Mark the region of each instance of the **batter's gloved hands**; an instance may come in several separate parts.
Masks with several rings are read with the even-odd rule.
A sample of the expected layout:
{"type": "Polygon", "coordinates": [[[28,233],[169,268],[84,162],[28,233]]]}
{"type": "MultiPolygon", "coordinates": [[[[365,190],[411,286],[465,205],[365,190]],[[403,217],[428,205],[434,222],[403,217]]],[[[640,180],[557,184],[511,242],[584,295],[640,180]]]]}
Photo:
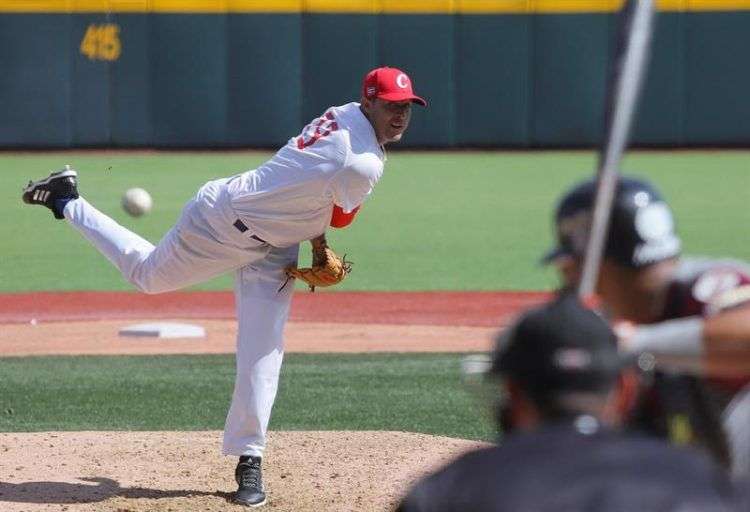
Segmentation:
{"type": "Polygon", "coordinates": [[[297,278],[303,280],[309,287],[312,292],[317,287],[325,287],[334,285],[340,283],[351,271],[351,262],[346,261],[345,256],[341,258],[332,250],[327,245],[324,237],[319,237],[311,241],[313,255],[311,268],[306,268],[288,267],[285,272],[289,278],[297,278]]]}

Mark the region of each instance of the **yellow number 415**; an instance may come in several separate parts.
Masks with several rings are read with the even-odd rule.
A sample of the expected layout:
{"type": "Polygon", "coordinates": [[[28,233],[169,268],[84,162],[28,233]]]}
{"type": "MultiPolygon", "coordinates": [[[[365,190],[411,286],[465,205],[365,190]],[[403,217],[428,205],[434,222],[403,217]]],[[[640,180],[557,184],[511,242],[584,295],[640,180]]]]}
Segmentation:
{"type": "Polygon", "coordinates": [[[122,47],[119,36],[119,26],[115,24],[90,24],[80,44],[80,52],[91,60],[115,61],[120,57],[122,47]]]}

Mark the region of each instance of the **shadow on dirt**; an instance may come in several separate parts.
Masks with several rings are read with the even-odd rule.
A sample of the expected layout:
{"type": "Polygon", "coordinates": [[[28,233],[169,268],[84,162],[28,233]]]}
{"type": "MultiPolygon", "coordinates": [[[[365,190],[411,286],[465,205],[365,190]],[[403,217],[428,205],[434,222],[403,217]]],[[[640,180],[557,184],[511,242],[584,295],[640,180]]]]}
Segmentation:
{"type": "Polygon", "coordinates": [[[117,481],[106,478],[79,478],[84,482],[89,482],[93,484],[44,481],[17,483],[0,482],[0,502],[10,502],[52,504],[75,504],[100,502],[117,496],[132,499],[144,498],[149,499],[158,499],[195,496],[215,496],[227,500],[231,499],[231,493],[218,491],[212,492],[193,490],[166,490],[135,487],[122,488],[117,481]]]}

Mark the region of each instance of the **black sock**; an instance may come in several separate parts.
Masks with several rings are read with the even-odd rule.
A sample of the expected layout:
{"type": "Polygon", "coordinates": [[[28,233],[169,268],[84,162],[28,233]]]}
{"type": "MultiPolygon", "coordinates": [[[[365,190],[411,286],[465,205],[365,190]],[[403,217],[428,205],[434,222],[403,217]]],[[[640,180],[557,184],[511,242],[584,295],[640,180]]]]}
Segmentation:
{"type": "Polygon", "coordinates": [[[75,198],[69,197],[65,197],[67,198],[60,198],[55,200],[54,203],[54,208],[56,212],[57,213],[61,216],[63,216],[63,211],[68,202],[75,198]]]}

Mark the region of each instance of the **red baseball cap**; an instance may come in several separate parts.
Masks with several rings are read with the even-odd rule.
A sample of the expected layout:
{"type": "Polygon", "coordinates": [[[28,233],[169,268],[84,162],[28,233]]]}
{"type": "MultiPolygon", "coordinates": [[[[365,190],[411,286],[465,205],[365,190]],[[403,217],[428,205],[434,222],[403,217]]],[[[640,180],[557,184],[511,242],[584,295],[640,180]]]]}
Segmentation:
{"type": "Polygon", "coordinates": [[[427,105],[426,101],[413,93],[412,84],[411,80],[406,73],[396,68],[386,67],[380,67],[369,72],[364,79],[362,92],[363,96],[369,99],[378,98],[388,101],[402,101],[409,100],[423,106],[427,105]]]}

